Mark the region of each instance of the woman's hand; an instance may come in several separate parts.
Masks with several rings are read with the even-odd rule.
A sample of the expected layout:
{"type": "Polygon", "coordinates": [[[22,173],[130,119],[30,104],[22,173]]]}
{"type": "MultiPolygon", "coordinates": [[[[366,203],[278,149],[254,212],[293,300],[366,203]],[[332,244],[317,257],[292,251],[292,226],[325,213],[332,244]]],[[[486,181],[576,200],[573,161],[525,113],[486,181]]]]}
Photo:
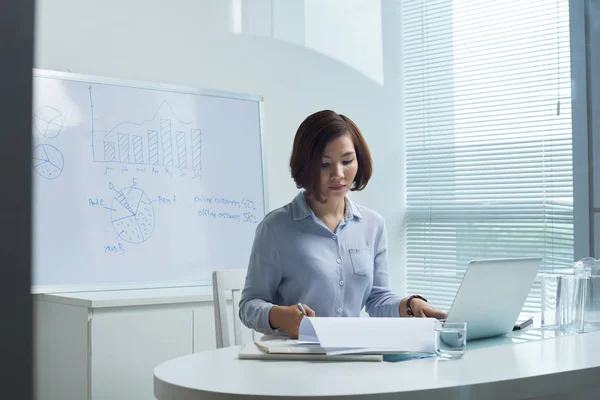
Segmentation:
{"type": "MultiPolygon", "coordinates": [[[[290,338],[294,339],[298,338],[299,328],[301,321],[304,316],[297,306],[293,305],[294,306],[276,306],[272,307],[269,313],[269,321],[272,328],[274,329],[283,328],[290,338]]],[[[315,315],[314,311],[307,305],[303,304],[308,317],[314,317],[315,315]]]]}
{"type": "Polygon", "coordinates": [[[415,298],[411,302],[411,308],[415,317],[425,317],[441,319],[447,319],[447,313],[436,309],[423,300],[415,298]]]}

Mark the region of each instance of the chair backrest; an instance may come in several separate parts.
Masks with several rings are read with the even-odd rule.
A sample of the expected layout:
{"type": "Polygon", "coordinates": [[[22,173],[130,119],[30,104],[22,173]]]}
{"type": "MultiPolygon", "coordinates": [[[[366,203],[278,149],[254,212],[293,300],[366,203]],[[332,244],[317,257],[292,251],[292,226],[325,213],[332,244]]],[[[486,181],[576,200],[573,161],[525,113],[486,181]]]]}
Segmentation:
{"type": "Polygon", "coordinates": [[[230,270],[219,270],[213,271],[212,277],[213,289],[213,297],[215,321],[216,342],[217,348],[243,344],[243,337],[242,335],[243,327],[239,318],[239,303],[241,292],[245,283],[246,269],[232,269],[230,270]],[[233,311],[233,330],[235,343],[230,343],[227,310],[227,300],[226,293],[231,290],[232,307],[233,311]]]}

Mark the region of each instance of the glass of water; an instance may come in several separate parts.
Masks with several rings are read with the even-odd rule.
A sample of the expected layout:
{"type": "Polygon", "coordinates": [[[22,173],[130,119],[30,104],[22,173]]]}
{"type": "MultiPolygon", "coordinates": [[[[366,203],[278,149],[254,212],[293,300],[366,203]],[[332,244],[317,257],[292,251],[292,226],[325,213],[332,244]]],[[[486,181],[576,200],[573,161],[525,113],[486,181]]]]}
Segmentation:
{"type": "Polygon", "coordinates": [[[561,330],[561,309],[559,300],[561,299],[561,275],[553,274],[546,274],[542,273],[535,279],[540,281],[541,295],[541,328],[544,330],[561,330]]]}
{"type": "Polygon", "coordinates": [[[467,323],[454,321],[438,320],[435,324],[435,352],[438,357],[446,359],[457,359],[462,357],[465,351],[466,343],[466,335],[467,323]]]}

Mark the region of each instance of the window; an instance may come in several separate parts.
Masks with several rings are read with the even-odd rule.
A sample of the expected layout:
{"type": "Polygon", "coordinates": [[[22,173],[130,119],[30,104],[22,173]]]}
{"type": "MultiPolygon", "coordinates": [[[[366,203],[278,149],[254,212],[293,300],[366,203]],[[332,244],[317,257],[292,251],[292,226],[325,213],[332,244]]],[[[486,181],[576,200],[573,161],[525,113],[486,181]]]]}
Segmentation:
{"type": "MultiPolygon", "coordinates": [[[[543,257],[542,272],[556,272],[571,267],[573,259],[573,211],[569,31],[569,0],[502,0],[493,2],[482,0],[412,0],[403,2],[404,105],[406,152],[407,221],[406,226],[407,292],[423,294],[438,308],[449,310],[467,265],[472,259],[535,256],[543,257]]],[[[539,288],[535,284],[526,303],[525,310],[539,309],[539,288]]]]}

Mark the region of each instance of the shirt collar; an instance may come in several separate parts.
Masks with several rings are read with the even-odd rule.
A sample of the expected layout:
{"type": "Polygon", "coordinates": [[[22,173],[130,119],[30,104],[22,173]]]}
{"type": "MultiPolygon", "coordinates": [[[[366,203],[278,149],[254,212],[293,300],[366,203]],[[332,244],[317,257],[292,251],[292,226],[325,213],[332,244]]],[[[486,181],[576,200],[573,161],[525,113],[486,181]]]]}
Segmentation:
{"type": "MultiPolygon", "coordinates": [[[[303,219],[314,214],[311,209],[308,205],[304,196],[305,192],[304,191],[300,191],[297,196],[293,199],[291,204],[292,212],[294,220],[298,220],[303,219]]],[[[357,207],[346,195],[346,209],[344,218],[347,222],[355,217],[361,219],[363,218],[357,207]]]]}
{"type": "Polygon", "coordinates": [[[362,216],[356,205],[350,198],[346,196],[346,209],[345,218],[347,221],[352,219],[355,217],[361,219],[362,219],[362,216]]]}

